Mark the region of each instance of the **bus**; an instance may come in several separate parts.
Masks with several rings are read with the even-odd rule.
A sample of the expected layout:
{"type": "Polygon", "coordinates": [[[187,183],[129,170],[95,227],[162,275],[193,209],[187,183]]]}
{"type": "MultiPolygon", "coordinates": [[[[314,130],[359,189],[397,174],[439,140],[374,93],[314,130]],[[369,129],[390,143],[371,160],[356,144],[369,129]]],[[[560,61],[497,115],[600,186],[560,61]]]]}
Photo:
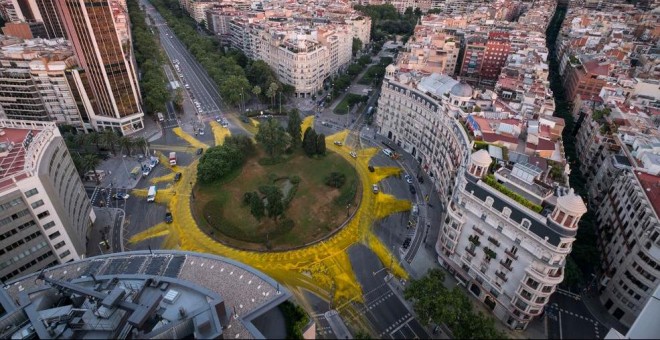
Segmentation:
{"type": "Polygon", "coordinates": [[[159,121],[162,122],[164,121],[164,114],[163,116],[162,112],[157,112],[157,116],[159,121]]]}
{"type": "Polygon", "coordinates": [[[147,201],[148,202],[154,202],[157,193],[157,189],[156,186],[150,186],[148,190],[147,201]]]}

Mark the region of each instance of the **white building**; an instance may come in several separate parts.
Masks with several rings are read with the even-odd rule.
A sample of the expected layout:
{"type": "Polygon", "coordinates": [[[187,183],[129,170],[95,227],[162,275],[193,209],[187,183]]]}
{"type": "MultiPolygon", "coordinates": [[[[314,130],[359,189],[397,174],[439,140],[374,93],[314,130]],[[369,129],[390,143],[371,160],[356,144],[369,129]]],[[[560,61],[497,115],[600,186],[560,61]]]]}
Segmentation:
{"type": "Polygon", "coordinates": [[[397,73],[397,68],[391,64],[387,69],[378,106],[376,121],[379,133],[412,154],[432,180],[435,188],[448,212],[441,224],[436,249],[439,263],[446,268],[476,297],[490,308],[496,317],[513,329],[525,329],[532,318],[541,313],[550,296],[564,277],[563,269],[577,232],[577,225],[586,208],[581,198],[569,190],[557,190],[555,196],[551,187],[546,186],[544,175],[533,165],[521,162],[512,167],[505,165],[492,175],[490,169],[492,160],[486,149],[472,153],[472,144],[460,120],[472,114],[468,109],[474,106],[476,96],[470,86],[443,75],[436,74],[426,77],[420,77],[413,73],[397,73]],[[517,195],[517,199],[498,190],[496,186],[505,186],[517,195]],[[536,205],[531,201],[542,203],[543,207],[536,205]]]}
{"type": "Polygon", "coordinates": [[[54,123],[11,120],[0,120],[0,279],[4,282],[13,277],[35,272],[50,265],[76,260],[85,256],[88,231],[95,218],[91,204],[59,130],[54,123]]]}

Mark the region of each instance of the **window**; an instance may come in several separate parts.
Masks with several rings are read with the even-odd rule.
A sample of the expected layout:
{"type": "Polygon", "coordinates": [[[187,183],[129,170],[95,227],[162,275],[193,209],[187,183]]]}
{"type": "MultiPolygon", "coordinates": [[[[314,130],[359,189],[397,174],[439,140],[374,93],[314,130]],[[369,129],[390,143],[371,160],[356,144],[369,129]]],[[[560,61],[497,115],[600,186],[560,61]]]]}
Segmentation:
{"type": "Polygon", "coordinates": [[[49,211],[45,211],[37,215],[38,218],[41,219],[50,215],[49,211]]]}
{"type": "Polygon", "coordinates": [[[66,242],[62,241],[54,245],[54,247],[56,250],[59,249],[65,245],[65,243],[66,242]]]}
{"type": "Polygon", "coordinates": [[[38,190],[35,188],[32,189],[27,191],[26,190],[25,195],[26,197],[30,197],[38,193],[38,190]]]}
{"type": "Polygon", "coordinates": [[[529,279],[526,281],[527,286],[531,287],[533,289],[537,289],[539,285],[539,282],[536,281],[531,278],[527,278],[529,279]]]}
{"type": "Polygon", "coordinates": [[[54,233],[49,235],[49,239],[52,240],[53,240],[61,235],[62,234],[58,231],[57,231],[54,233]]]}
{"type": "Polygon", "coordinates": [[[55,227],[55,223],[56,222],[53,221],[49,222],[43,225],[44,230],[47,230],[53,227],[54,225],[55,227]]]}
{"type": "Polygon", "coordinates": [[[31,206],[34,209],[44,205],[44,204],[43,200],[39,200],[37,201],[32,203],[31,206]]]}
{"type": "Polygon", "coordinates": [[[61,256],[58,257],[63,258],[68,256],[72,253],[68,250],[66,251],[59,255],[61,256]]]}

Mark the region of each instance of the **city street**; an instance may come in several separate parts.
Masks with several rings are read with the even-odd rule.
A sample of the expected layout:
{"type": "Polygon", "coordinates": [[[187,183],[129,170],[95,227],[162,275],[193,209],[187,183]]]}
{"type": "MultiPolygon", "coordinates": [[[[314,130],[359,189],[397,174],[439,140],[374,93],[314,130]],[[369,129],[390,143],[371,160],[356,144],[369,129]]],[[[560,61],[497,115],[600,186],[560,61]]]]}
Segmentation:
{"type": "Polygon", "coordinates": [[[607,334],[608,329],[595,319],[581,300],[580,297],[570,293],[558,290],[551,297],[545,311],[545,315],[548,319],[548,338],[553,339],[601,339],[607,334]]]}

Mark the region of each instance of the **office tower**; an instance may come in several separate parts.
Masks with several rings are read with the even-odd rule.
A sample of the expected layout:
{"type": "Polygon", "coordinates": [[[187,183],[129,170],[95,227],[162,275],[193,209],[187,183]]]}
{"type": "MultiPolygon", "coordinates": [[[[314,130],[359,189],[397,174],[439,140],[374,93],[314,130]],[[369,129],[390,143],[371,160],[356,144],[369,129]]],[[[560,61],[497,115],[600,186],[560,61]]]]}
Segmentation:
{"type": "Polygon", "coordinates": [[[14,277],[38,271],[48,266],[79,259],[85,255],[87,233],[95,218],[90,201],[63,140],[55,123],[0,119],[0,279],[4,282],[14,277]]]}
{"type": "Polygon", "coordinates": [[[120,3],[97,0],[86,1],[78,0],[67,1],[57,0],[56,2],[66,33],[73,45],[74,51],[88,79],[88,94],[93,111],[90,115],[90,120],[93,127],[98,130],[111,129],[124,135],[131,134],[143,128],[143,115],[134,59],[132,55],[132,48],[125,9],[120,3]]]}

